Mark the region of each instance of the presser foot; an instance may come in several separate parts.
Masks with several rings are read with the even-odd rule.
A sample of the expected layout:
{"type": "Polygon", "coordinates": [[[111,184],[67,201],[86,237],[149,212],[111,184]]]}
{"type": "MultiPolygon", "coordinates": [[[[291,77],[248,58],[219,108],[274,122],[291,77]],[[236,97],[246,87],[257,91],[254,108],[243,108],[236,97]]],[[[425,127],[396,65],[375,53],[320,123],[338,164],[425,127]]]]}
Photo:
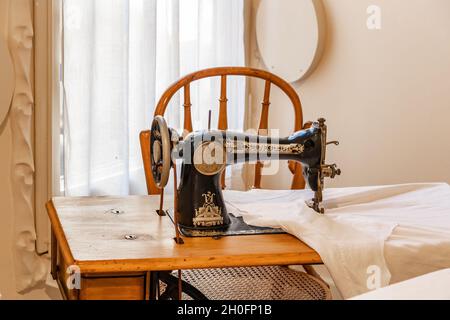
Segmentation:
{"type": "Polygon", "coordinates": [[[324,214],[325,212],[325,210],[321,204],[322,203],[317,202],[315,199],[305,201],[305,202],[307,205],[309,207],[316,211],[316,212],[320,214],[324,214]]]}

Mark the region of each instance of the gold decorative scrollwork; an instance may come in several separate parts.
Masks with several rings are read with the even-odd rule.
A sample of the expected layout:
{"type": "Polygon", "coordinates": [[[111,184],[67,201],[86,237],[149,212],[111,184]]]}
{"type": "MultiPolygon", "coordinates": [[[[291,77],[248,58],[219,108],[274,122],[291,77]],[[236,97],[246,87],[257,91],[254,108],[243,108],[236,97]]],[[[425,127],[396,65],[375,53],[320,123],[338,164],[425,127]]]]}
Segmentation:
{"type": "Polygon", "coordinates": [[[203,206],[195,210],[195,216],[193,219],[193,223],[195,227],[206,227],[219,226],[224,224],[223,218],[221,214],[223,209],[219,207],[214,203],[214,198],[217,194],[210,192],[208,192],[202,195],[205,200],[203,206]]]}
{"type": "Polygon", "coordinates": [[[301,144],[274,144],[260,143],[244,141],[238,141],[227,139],[226,142],[226,149],[228,153],[267,153],[290,154],[300,154],[304,152],[305,147],[301,144]]]}

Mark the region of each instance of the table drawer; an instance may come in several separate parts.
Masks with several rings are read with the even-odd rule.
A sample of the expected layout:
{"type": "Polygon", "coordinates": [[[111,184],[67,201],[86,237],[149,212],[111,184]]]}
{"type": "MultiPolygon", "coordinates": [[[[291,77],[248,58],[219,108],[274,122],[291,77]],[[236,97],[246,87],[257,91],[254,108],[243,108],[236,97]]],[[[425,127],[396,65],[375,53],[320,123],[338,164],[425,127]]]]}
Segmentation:
{"type": "Polygon", "coordinates": [[[123,276],[100,277],[82,277],[81,282],[81,288],[79,294],[79,299],[82,300],[144,300],[146,293],[146,279],[145,274],[141,276],[129,276],[121,277],[123,276]]]}

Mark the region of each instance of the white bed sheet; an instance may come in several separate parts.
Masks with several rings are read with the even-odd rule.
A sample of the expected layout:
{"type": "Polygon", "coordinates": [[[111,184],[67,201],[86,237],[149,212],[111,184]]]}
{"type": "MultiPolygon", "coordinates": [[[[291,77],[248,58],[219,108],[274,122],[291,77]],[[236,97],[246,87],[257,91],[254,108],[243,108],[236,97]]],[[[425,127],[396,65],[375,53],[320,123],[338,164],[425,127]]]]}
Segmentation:
{"type": "Polygon", "coordinates": [[[350,300],[450,300],[450,269],[444,269],[415,278],[388,286],[353,298],[350,300]]]}
{"type": "Polygon", "coordinates": [[[324,194],[326,215],[319,215],[305,205],[304,201],[312,197],[312,192],[307,190],[253,190],[248,192],[226,191],[224,195],[229,211],[241,216],[251,225],[281,227],[314,248],[321,256],[343,297],[348,298],[365,293],[373,289],[409,279],[441,269],[450,268],[450,186],[446,184],[408,184],[404,185],[327,189],[324,194]]]}

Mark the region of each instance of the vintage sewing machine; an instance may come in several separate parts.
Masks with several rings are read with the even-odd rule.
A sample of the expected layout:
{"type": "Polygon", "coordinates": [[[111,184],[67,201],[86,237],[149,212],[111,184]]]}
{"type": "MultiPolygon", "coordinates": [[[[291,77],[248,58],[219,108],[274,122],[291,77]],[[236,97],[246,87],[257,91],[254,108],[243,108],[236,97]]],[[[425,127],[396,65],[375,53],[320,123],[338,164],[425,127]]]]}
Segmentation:
{"type": "Polygon", "coordinates": [[[303,174],[309,186],[314,193],[314,197],[308,202],[309,206],[321,214],[325,212],[321,205],[324,186],[324,178],[334,178],[342,173],[335,164],[330,165],[325,163],[327,145],[332,144],[339,145],[337,141],[327,142],[327,127],[324,119],[320,119],[308,129],[297,132],[286,138],[277,138],[215,130],[196,131],[182,139],[175,130],[168,127],[163,117],[157,116],[153,121],[151,133],[152,167],[153,178],[158,187],[162,189],[167,185],[171,169],[177,159],[182,159],[181,178],[176,194],[177,198],[175,211],[172,218],[178,213],[177,219],[173,219],[185,235],[196,236],[221,235],[228,230],[232,230],[236,234],[277,232],[268,228],[249,229],[228,212],[223,199],[220,177],[226,166],[238,163],[273,160],[291,160],[300,162],[303,167],[303,174]]]}

